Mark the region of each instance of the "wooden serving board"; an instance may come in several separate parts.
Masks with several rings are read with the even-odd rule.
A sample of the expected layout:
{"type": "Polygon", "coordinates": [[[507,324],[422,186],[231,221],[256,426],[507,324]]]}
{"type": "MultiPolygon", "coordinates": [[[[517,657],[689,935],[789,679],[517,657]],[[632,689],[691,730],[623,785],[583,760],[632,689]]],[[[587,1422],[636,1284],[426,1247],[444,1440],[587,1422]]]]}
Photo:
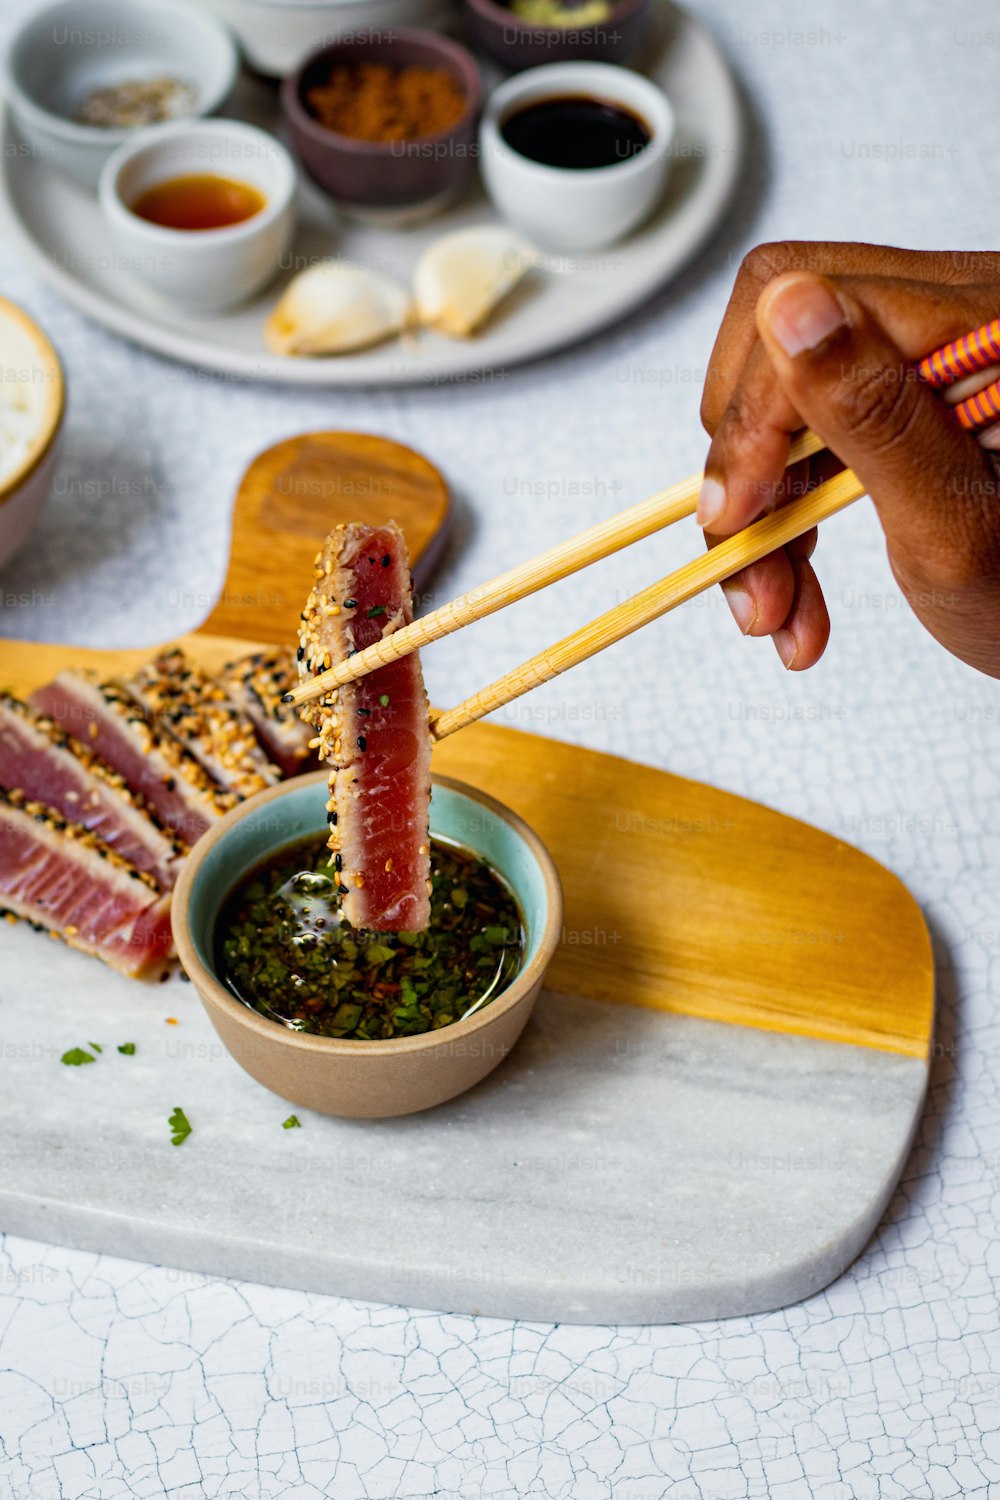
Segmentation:
{"type": "MultiPolygon", "coordinates": [[[[488,724],[472,726],[434,748],[434,769],[478,785],[519,811],[549,844],[565,884],[565,934],[547,982],[553,993],[512,1058],[467,1099],[407,1122],[379,1122],[380,1137],[416,1138],[430,1162],[466,1119],[468,1160],[495,1149],[506,1171],[519,1156],[534,1161],[537,1181],[523,1198],[531,1173],[486,1192],[497,1213],[465,1223],[469,1197],[442,1155],[442,1180],[451,1184],[448,1223],[422,1200],[407,1171],[376,1200],[363,1173],[339,1190],[335,1250],[255,1234],[242,1201],[230,1235],[214,1232],[220,1199],[177,1238],[191,1199],[179,1150],[155,1168],[177,1176],[177,1203],[167,1187],[122,1242],[119,1231],[128,1196],[110,1177],[104,1207],[59,1206],[67,1178],[46,1172],[45,1155],[10,1136],[2,1161],[16,1148],[29,1184],[0,1194],[0,1227],[223,1273],[421,1305],[558,1319],[646,1321],[750,1311],[805,1295],[839,1274],[873,1228],[901,1169],[925,1089],[933,1022],[933,963],[918,905],[895,876],[856,849],[788,817],[720,790],[559,742],[488,724]],[[395,1266],[376,1252],[385,1245],[393,1195],[413,1201],[405,1232],[411,1259],[395,1266]],[[466,1287],[445,1271],[448,1249],[480,1243],[491,1278],[466,1287]],[[524,1252],[539,1233],[561,1234],[560,1255],[546,1267],[524,1252]],[[625,1220],[640,1211],[627,1233],[640,1267],[632,1278],[617,1276],[625,1220]],[[622,1156],[613,1173],[585,1160],[611,1144],[622,1156]],[[589,1212],[601,1199],[618,1221],[596,1229],[589,1212]],[[655,1183],[646,1182],[648,1150],[663,1164],[655,1183]],[[342,1220],[353,1182],[355,1213],[342,1220]],[[793,1176],[804,1152],[814,1165],[793,1176]]],[[[395,444],[350,434],[313,434],[278,445],[251,464],[236,501],[232,555],[221,600],[204,625],[179,643],[209,670],[257,643],[291,638],[319,539],[340,519],[398,519],[417,562],[433,560],[448,513],[447,487],[429,462],[395,444]]],[[[119,673],[151,654],[0,642],[0,679],[25,694],[68,665],[119,673]]],[[[286,1175],[287,1144],[264,1133],[230,1171],[275,1173],[275,1192],[286,1175]]],[[[280,1106],[225,1058],[210,1070],[216,1100],[221,1064],[242,1110],[262,1117],[280,1106]]],[[[357,1148],[359,1125],[314,1118],[311,1150],[357,1148]]],[[[109,979],[94,961],[60,950],[57,963],[89,992],[109,979]]],[[[48,953],[34,933],[0,934],[24,965],[48,953]]],[[[197,1091],[196,1060],[182,1074],[164,1058],[145,1090],[169,1073],[173,1090],[197,1091]]],[[[150,990],[112,977],[135,1025],[150,990]]],[[[0,1012],[7,1037],[21,1004],[28,1026],[28,1001],[5,986],[0,1012]]],[[[187,1004],[185,1024],[211,1035],[196,1005],[187,1004]]],[[[29,1067],[24,1090],[41,1086],[29,1067]]],[[[161,1158],[165,1133],[148,1147],[161,1158]]]]}

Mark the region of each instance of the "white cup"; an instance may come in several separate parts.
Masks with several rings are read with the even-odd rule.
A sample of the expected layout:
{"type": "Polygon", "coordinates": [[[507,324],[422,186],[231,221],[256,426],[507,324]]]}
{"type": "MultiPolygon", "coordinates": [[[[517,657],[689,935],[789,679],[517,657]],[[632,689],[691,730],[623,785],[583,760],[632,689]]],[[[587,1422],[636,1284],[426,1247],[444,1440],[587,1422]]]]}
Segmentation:
{"type": "Polygon", "coordinates": [[[119,145],[134,138],[135,128],[85,125],[73,118],[77,108],[93,89],[127,80],[163,77],[179,79],[193,89],[192,107],[184,112],[188,118],[212,114],[224,105],[239,72],[239,53],[231,36],[213,16],[205,14],[200,5],[175,0],[61,0],[27,16],[12,37],[0,67],[4,90],[21,137],[42,163],[50,161],[90,190],[96,189],[103,166],[119,145]]]}
{"type": "Polygon", "coordinates": [[[230,120],[208,120],[156,126],[139,134],[110,157],[99,179],[99,203],[126,269],[166,300],[193,310],[218,311],[240,303],[276,276],[294,230],[295,167],[289,154],[275,138],[254,127],[230,120]],[[246,220],[218,229],[177,230],[141,218],[130,208],[149,188],[178,176],[213,174],[255,187],[265,199],[264,208],[246,220]]]}
{"type": "Polygon", "coordinates": [[[569,254],[605,248],[624,237],[650,214],[662,194],[669,170],[675,129],[674,112],[665,94],[649,80],[626,68],[601,63],[565,62],[529,69],[510,78],[494,91],[487,102],[480,127],[481,170],[488,193],[500,214],[543,248],[569,254]],[[503,139],[502,127],[513,114],[535,101],[581,95],[617,105],[640,117],[650,132],[649,142],[636,154],[606,167],[573,169],[545,165],[520,154],[503,139]]]}

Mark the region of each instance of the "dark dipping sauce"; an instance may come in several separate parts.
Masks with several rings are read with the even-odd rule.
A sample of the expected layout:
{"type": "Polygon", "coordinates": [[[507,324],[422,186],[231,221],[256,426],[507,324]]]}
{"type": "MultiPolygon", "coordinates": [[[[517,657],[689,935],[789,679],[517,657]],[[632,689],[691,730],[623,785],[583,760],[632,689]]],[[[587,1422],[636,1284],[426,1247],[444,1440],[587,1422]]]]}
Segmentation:
{"type": "Polygon", "coordinates": [[[422,933],[355,930],[341,919],[335,872],[324,834],[290,845],[256,867],[232,892],[222,910],[215,937],[217,971],[235,996],[260,1014],[296,1030],[339,1039],[378,1040],[415,1035],[447,1026],[489,1003],[511,983],[523,961],[525,939],[522,917],[513,893],[487,863],[454,844],[431,840],[431,925],[422,933]]]}
{"type": "Polygon", "coordinates": [[[502,124],[501,135],[509,146],[522,155],[543,165],[574,170],[592,169],[615,165],[637,154],[650,143],[651,131],[644,121],[621,105],[589,96],[566,95],[537,100],[512,113],[502,124]]]}

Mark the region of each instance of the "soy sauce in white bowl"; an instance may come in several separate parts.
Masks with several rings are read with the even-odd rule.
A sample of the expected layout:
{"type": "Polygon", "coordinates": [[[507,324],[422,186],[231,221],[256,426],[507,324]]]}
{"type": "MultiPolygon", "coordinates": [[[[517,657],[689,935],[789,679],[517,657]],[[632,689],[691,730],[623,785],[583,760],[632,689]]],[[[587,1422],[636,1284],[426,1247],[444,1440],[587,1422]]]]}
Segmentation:
{"type": "Polygon", "coordinates": [[[613,166],[638,154],[649,144],[653,132],[641,117],[617,102],[580,94],[535,99],[510,114],[502,123],[501,134],[507,145],[524,157],[546,166],[572,170],[589,170],[613,166]]]}

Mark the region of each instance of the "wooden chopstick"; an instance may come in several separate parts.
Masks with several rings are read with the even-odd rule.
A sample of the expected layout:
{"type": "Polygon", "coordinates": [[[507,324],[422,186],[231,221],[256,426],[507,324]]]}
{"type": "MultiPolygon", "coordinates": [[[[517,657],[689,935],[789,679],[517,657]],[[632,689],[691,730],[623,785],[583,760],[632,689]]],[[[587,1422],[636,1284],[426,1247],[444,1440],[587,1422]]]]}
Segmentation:
{"type": "MultiPolygon", "coordinates": [[[[340,686],[429,645],[663,529],[695,512],[703,476],[700,472],[607,519],[416,620],[294,688],[282,701],[299,707],[340,686]]],[[[823,450],[825,444],[808,428],[794,437],[787,462],[791,465],[823,450]]]]}
{"type": "Polygon", "coordinates": [[[866,490],[852,470],[844,470],[805,496],[769,514],[746,529],[722,541],[702,555],[519,666],[453,708],[432,717],[431,734],[437,741],[489,714],[622,639],[799,536],[861,497],[866,490]]]}

